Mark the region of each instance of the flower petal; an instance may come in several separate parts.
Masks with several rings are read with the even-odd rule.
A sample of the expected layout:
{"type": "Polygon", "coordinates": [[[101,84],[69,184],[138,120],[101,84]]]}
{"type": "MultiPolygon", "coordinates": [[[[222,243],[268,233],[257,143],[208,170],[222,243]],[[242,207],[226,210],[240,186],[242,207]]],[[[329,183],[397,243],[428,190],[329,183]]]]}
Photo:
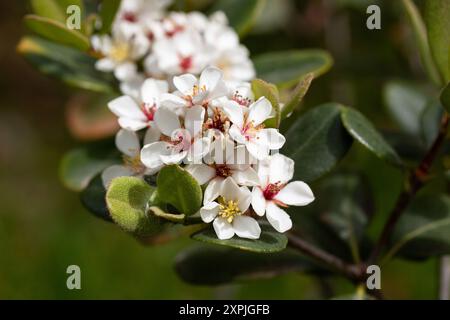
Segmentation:
{"type": "Polygon", "coordinates": [[[157,126],[163,134],[170,137],[174,134],[175,130],[179,129],[181,125],[178,117],[175,113],[170,110],[166,108],[158,108],[154,116],[154,121],[157,126]]]}
{"type": "Polygon", "coordinates": [[[236,216],[233,221],[232,224],[234,231],[238,236],[242,238],[253,239],[257,239],[259,238],[261,233],[261,229],[258,223],[254,218],[246,216],[236,216]]]}
{"type": "Polygon", "coordinates": [[[190,108],[186,111],[185,118],[185,127],[189,132],[190,133],[192,138],[196,138],[202,131],[205,112],[205,109],[201,106],[195,106],[190,108]]]}
{"type": "Polygon", "coordinates": [[[219,211],[219,207],[220,205],[216,202],[212,202],[205,204],[200,210],[200,215],[202,219],[203,222],[208,223],[212,222],[217,216],[219,211]]]}
{"type": "Polygon", "coordinates": [[[283,209],[279,208],[276,204],[271,201],[270,201],[267,206],[266,211],[266,215],[267,219],[269,222],[274,228],[276,230],[281,233],[282,233],[292,228],[292,222],[289,216],[283,209]]]}
{"type": "Polygon", "coordinates": [[[220,195],[227,201],[231,200],[235,201],[239,203],[239,200],[241,196],[242,191],[236,183],[231,177],[227,177],[229,178],[226,178],[222,185],[221,192],[220,190],[220,195]]]}
{"type": "Polygon", "coordinates": [[[204,203],[208,203],[213,201],[218,198],[222,189],[222,184],[226,180],[220,177],[216,177],[211,180],[208,184],[205,190],[204,195],[204,203]]]}
{"type": "Polygon", "coordinates": [[[223,103],[223,109],[228,118],[230,119],[232,123],[241,128],[243,127],[244,117],[244,111],[243,107],[236,102],[234,101],[227,100],[227,101],[223,103]]]}
{"type": "Polygon", "coordinates": [[[161,155],[165,155],[170,154],[170,144],[160,141],[162,142],[155,142],[144,146],[141,152],[141,160],[143,164],[147,167],[151,169],[157,168],[163,165],[163,163],[161,159],[161,155]]]}
{"type": "Polygon", "coordinates": [[[226,221],[226,219],[222,218],[219,217],[214,220],[213,225],[216,234],[220,240],[225,240],[229,239],[233,237],[235,233],[231,224],[226,221]]]}
{"type": "Polygon", "coordinates": [[[141,97],[143,101],[144,102],[149,103],[153,103],[160,100],[161,95],[168,92],[168,84],[166,81],[151,79],[146,79],[141,88],[141,97]]]}
{"type": "Polygon", "coordinates": [[[253,121],[253,124],[256,126],[262,123],[267,119],[269,118],[272,110],[272,106],[270,102],[267,98],[263,97],[261,97],[249,107],[247,122],[253,121]]]}
{"type": "Polygon", "coordinates": [[[261,189],[258,187],[254,187],[252,191],[252,195],[251,204],[253,209],[259,216],[263,216],[266,210],[266,200],[261,189]]]}
{"type": "Polygon", "coordinates": [[[178,164],[183,161],[186,157],[187,155],[187,151],[183,151],[181,152],[173,152],[167,155],[161,155],[160,157],[163,163],[167,165],[174,164],[178,164]]]}
{"type": "Polygon", "coordinates": [[[263,129],[259,131],[258,136],[260,143],[264,143],[265,144],[272,150],[278,150],[282,148],[286,141],[285,137],[278,131],[278,129],[273,128],[269,128],[267,129],[263,129]]]}
{"type": "Polygon", "coordinates": [[[234,124],[230,127],[229,132],[228,132],[232,139],[236,141],[237,143],[244,144],[247,142],[243,134],[242,135],[240,128],[236,125],[234,124]]]}
{"type": "Polygon", "coordinates": [[[256,172],[253,168],[249,167],[245,170],[233,170],[232,175],[231,175],[236,182],[237,184],[247,186],[255,186],[259,184],[259,178],[256,172]]]}
{"type": "Polygon", "coordinates": [[[175,109],[186,106],[187,104],[186,100],[174,94],[170,94],[166,93],[167,94],[162,94],[160,98],[160,106],[164,106],[170,109],[175,109]]]}
{"type": "Polygon", "coordinates": [[[134,172],[130,169],[122,165],[114,165],[107,168],[102,172],[101,177],[104,187],[107,188],[112,180],[115,178],[125,176],[132,176],[134,172]]]}
{"type": "Polygon", "coordinates": [[[119,65],[115,68],[114,74],[117,79],[121,81],[124,81],[132,79],[136,76],[137,72],[137,68],[136,64],[131,62],[127,62],[119,65]]]}
{"type": "Polygon", "coordinates": [[[205,164],[190,164],[185,167],[185,168],[197,181],[200,185],[202,185],[214,178],[216,173],[214,168],[205,164]]]}
{"type": "Polygon", "coordinates": [[[146,145],[155,142],[156,142],[160,139],[160,135],[161,135],[159,131],[156,127],[157,126],[152,126],[148,128],[145,134],[143,142],[145,146],[146,145]]]}
{"type": "Polygon", "coordinates": [[[216,87],[219,82],[222,78],[223,75],[221,70],[217,68],[213,67],[208,67],[201,73],[199,83],[199,87],[201,88],[205,87],[207,91],[212,92],[216,87]]]}
{"type": "Polygon", "coordinates": [[[123,117],[122,117],[118,119],[118,122],[121,128],[132,131],[138,131],[148,126],[148,122],[141,120],[137,120],[129,118],[123,117]]]}
{"type": "Polygon", "coordinates": [[[124,154],[131,157],[135,157],[139,153],[140,149],[140,145],[139,138],[135,132],[123,129],[122,129],[116,134],[115,141],[116,147],[124,154]]]}
{"type": "Polygon", "coordinates": [[[288,205],[299,206],[304,206],[310,203],[315,199],[312,191],[309,186],[305,183],[301,181],[294,181],[289,183],[283,188],[280,191],[275,197],[275,199],[280,201],[288,205]]]}
{"type": "Polygon", "coordinates": [[[177,90],[178,90],[185,95],[191,94],[194,86],[195,85],[197,84],[197,79],[194,75],[190,74],[182,74],[184,75],[174,77],[173,79],[173,83],[177,90]]]}
{"type": "Polygon", "coordinates": [[[128,96],[122,96],[115,99],[108,103],[108,106],[111,111],[119,117],[129,118],[132,119],[146,121],[146,117],[135,100],[128,96]]]}
{"type": "Polygon", "coordinates": [[[294,172],[294,166],[295,164],[293,160],[279,153],[270,156],[269,173],[269,183],[275,183],[280,182],[284,184],[285,183],[292,179],[294,172]]]}
{"type": "Polygon", "coordinates": [[[254,157],[259,160],[263,160],[264,159],[269,155],[269,150],[270,152],[268,145],[264,144],[265,143],[260,143],[256,141],[249,141],[245,144],[249,153],[254,157]]]}

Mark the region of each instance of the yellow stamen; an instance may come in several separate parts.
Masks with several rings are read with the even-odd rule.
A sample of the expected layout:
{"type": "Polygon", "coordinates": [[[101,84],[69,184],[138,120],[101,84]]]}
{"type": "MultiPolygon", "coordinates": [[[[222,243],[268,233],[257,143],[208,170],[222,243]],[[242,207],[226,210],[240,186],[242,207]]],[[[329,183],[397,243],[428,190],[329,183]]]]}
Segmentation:
{"type": "Polygon", "coordinates": [[[110,53],[110,57],[117,62],[122,62],[128,59],[128,58],[130,54],[130,49],[131,49],[128,43],[118,43],[112,46],[110,53]]]}
{"type": "Polygon", "coordinates": [[[124,165],[132,170],[136,174],[141,174],[145,171],[145,167],[141,162],[139,154],[133,157],[132,157],[125,155],[123,155],[123,159],[124,165]]]}
{"type": "Polygon", "coordinates": [[[235,217],[241,215],[242,215],[242,213],[239,208],[237,202],[232,200],[226,201],[225,199],[221,198],[219,200],[219,211],[218,215],[221,217],[226,219],[228,223],[232,223],[235,217]]]}

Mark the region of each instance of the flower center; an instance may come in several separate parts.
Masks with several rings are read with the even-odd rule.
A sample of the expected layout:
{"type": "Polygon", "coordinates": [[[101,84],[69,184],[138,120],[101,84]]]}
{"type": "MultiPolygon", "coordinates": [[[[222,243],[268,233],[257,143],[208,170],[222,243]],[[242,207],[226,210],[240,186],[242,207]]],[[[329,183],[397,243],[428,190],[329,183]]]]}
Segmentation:
{"type": "Polygon", "coordinates": [[[218,215],[221,217],[226,219],[228,223],[232,223],[235,217],[241,215],[242,215],[242,213],[239,208],[237,202],[232,200],[227,201],[223,198],[219,198],[219,211],[218,215]]]}
{"type": "Polygon", "coordinates": [[[140,155],[138,154],[136,154],[136,155],[132,157],[127,155],[123,155],[123,159],[124,165],[130,169],[137,175],[143,174],[145,171],[145,167],[141,161],[140,159],[140,155]]]}
{"type": "Polygon", "coordinates": [[[135,13],[131,12],[124,12],[122,16],[122,19],[128,22],[132,23],[136,23],[137,21],[137,17],[135,13]]]}
{"type": "Polygon", "coordinates": [[[279,192],[283,187],[283,185],[279,182],[271,184],[270,185],[269,183],[263,191],[263,194],[266,200],[272,200],[279,192]]]}
{"type": "Polygon", "coordinates": [[[247,107],[251,104],[252,100],[246,97],[244,97],[237,91],[235,91],[234,96],[233,94],[232,100],[243,106],[247,107]]]}
{"type": "Polygon", "coordinates": [[[188,56],[184,57],[180,57],[179,64],[179,66],[182,71],[182,72],[186,72],[190,70],[191,69],[193,64],[193,60],[192,56],[188,56]]]}
{"type": "Polygon", "coordinates": [[[264,124],[261,124],[257,126],[255,126],[253,121],[248,122],[246,121],[244,126],[241,131],[242,134],[245,138],[248,141],[256,137],[258,131],[264,128],[264,124]]]}
{"type": "Polygon", "coordinates": [[[216,163],[215,168],[216,172],[216,176],[217,176],[225,178],[231,175],[232,173],[230,168],[226,165],[217,165],[216,163]]]}
{"type": "Polygon", "coordinates": [[[174,25],[173,28],[165,31],[165,35],[170,38],[174,36],[176,34],[180,32],[184,31],[184,26],[178,25],[174,25]]]}
{"type": "Polygon", "coordinates": [[[154,119],[154,115],[156,111],[156,105],[155,103],[151,104],[147,103],[143,103],[141,107],[141,109],[144,114],[147,118],[148,121],[153,121],[154,119]]]}
{"type": "Polygon", "coordinates": [[[131,49],[129,44],[125,42],[126,43],[117,43],[113,45],[110,52],[110,56],[113,60],[117,62],[121,62],[126,61],[129,56],[130,52],[130,48],[131,49]]]}
{"type": "Polygon", "coordinates": [[[219,108],[214,108],[213,112],[213,116],[206,121],[204,125],[205,130],[206,129],[215,129],[225,133],[228,129],[230,125],[229,120],[219,108]]]}

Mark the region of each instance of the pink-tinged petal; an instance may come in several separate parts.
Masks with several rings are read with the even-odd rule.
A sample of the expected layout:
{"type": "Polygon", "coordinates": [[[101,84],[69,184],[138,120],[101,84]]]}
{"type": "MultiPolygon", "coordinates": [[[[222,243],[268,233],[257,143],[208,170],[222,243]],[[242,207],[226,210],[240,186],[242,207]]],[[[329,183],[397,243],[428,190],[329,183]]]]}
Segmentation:
{"type": "Polygon", "coordinates": [[[270,102],[267,98],[263,97],[261,97],[249,107],[247,122],[253,121],[253,124],[256,126],[262,123],[267,119],[269,118],[272,110],[272,106],[270,102]]]}
{"type": "Polygon", "coordinates": [[[165,155],[170,154],[171,150],[170,151],[171,145],[166,142],[155,142],[144,146],[141,152],[141,160],[143,164],[147,167],[151,169],[158,168],[164,164],[161,159],[161,155],[165,155]]]}
{"type": "Polygon", "coordinates": [[[276,230],[281,233],[285,232],[291,229],[292,227],[292,222],[289,216],[283,209],[279,208],[276,204],[271,201],[270,201],[267,206],[266,211],[266,215],[267,219],[269,222],[274,228],[276,230]]]}
{"type": "Polygon", "coordinates": [[[131,169],[121,165],[114,165],[107,168],[102,172],[101,177],[104,187],[107,188],[112,180],[115,178],[125,176],[133,176],[133,172],[131,169]]]}
{"type": "Polygon", "coordinates": [[[118,122],[121,128],[132,131],[138,131],[147,127],[149,122],[141,120],[137,120],[125,117],[122,117],[118,119],[118,122]]]}
{"type": "Polygon", "coordinates": [[[127,130],[122,129],[116,134],[115,141],[116,147],[124,154],[131,157],[134,157],[139,154],[140,149],[140,145],[139,138],[135,132],[127,130]]]}
{"type": "Polygon", "coordinates": [[[205,113],[205,109],[201,106],[195,106],[190,108],[186,111],[185,118],[185,127],[189,132],[191,135],[191,137],[196,138],[202,132],[205,113]]]}
{"type": "Polygon", "coordinates": [[[168,83],[165,81],[152,79],[149,79],[145,80],[141,88],[141,97],[144,102],[152,104],[160,100],[161,95],[168,92],[168,83]]]}
{"type": "Polygon", "coordinates": [[[178,90],[185,95],[189,94],[192,92],[193,88],[197,83],[197,79],[194,75],[190,74],[185,74],[183,75],[174,77],[173,79],[173,83],[177,90],[178,90]]]}
{"type": "Polygon", "coordinates": [[[238,127],[241,128],[243,127],[244,119],[244,111],[243,107],[236,102],[234,101],[227,100],[226,103],[224,100],[223,106],[222,106],[225,113],[232,123],[238,127]]]}
{"type": "Polygon", "coordinates": [[[155,113],[154,118],[154,122],[162,133],[167,136],[171,137],[176,131],[178,129],[181,127],[179,119],[177,115],[177,114],[166,108],[158,108],[155,113]]]}
{"type": "Polygon", "coordinates": [[[261,143],[254,141],[249,141],[245,144],[249,153],[254,157],[259,160],[263,160],[264,159],[269,155],[269,151],[270,151],[267,145],[263,143],[261,143]]]}
{"type": "Polygon", "coordinates": [[[222,78],[222,72],[220,69],[213,67],[208,67],[201,73],[199,83],[199,88],[206,88],[207,92],[211,92],[215,89],[219,82],[222,78]]]}
{"type": "Polygon", "coordinates": [[[176,109],[187,106],[187,101],[180,97],[174,94],[170,94],[166,93],[168,94],[162,94],[160,100],[160,106],[169,108],[170,109],[176,109]]]}
{"type": "Polygon", "coordinates": [[[178,164],[182,162],[186,157],[187,155],[187,151],[182,151],[184,152],[174,152],[170,154],[166,155],[161,155],[160,157],[164,164],[168,165],[173,164],[178,164]]]}
{"type": "Polygon", "coordinates": [[[128,96],[122,96],[115,99],[108,103],[108,107],[113,113],[119,117],[128,118],[136,120],[146,121],[146,117],[135,100],[128,96]]]}
{"type": "Polygon", "coordinates": [[[315,199],[312,191],[309,186],[305,183],[301,181],[294,181],[289,183],[283,188],[280,191],[275,197],[275,199],[280,201],[288,205],[299,206],[304,206],[310,203],[315,199]]]}
{"type": "Polygon", "coordinates": [[[232,223],[233,228],[236,235],[242,238],[253,239],[259,239],[261,233],[261,229],[258,223],[254,218],[246,216],[238,216],[236,217],[235,217],[232,223]]]}
{"type": "Polygon", "coordinates": [[[269,183],[275,183],[279,182],[283,184],[287,182],[292,179],[294,172],[294,168],[295,164],[293,160],[279,153],[270,156],[269,173],[269,183]]]}
{"type": "Polygon", "coordinates": [[[249,167],[245,170],[234,170],[231,175],[234,180],[235,180],[237,184],[247,186],[255,186],[259,184],[259,178],[256,172],[253,168],[249,167]]]}
{"type": "Polygon", "coordinates": [[[146,145],[155,142],[159,141],[161,133],[160,132],[157,127],[153,124],[152,126],[148,128],[145,134],[143,142],[145,146],[146,145]]]}
{"type": "Polygon", "coordinates": [[[220,205],[216,202],[212,202],[205,204],[200,210],[200,215],[203,222],[208,223],[212,222],[217,216],[218,214],[220,205]]]}
{"type": "Polygon", "coordinates": [[[217,236],[220,240],[225,240],[229,239],[233,237],[235,233],[233,228],[231,224],[226,221],[226,219],[222,218],[219,217],[214,220],[213,225],[215,231],[217,236]]]}
{"type": "Polygon", "coordinates": [[[220,195],[227,201],[233,200],[231,201],[239,202],[240,196],[241,198],[241,193],[242,191],[236,183],[231,177],[227,177],[229,178],[226,178],[222,185],[221,192],[220,190],[220,195]]]}
{"type": "Polygon", "coordinates": [[[221,80],[218,83],[214,89],[213,91],[210,91],[208,96],[209,100],[211,100],[216,99],[221,97],[225,97],[229,95],[229,89],[225,82],[221,80]]]}
{"type": "Polygon", "coordinates": [[[259,187],[254,187],[252,191],[252,197],[251,204],[253,209],[259,216],[263,216],[265,214],[266,208],[267,203],[262,191],[259,187]]]}
{"type": "Polygon", "coordinates": [[[214,177],[208,184],[205,190],[204,195],[204,204],[211,202],[218,198],[222,189],[222,184],[226,180],[220,177],[214,177]]]}
{"type": "Polygon", "coordinates": [[[286,141],[285,137],[276,129],[272,128],[268,128],[270,129],[264,129],[260,130],[258,134],[259,142],[262,143],[266,144],[271,150],[278,150],[282,148],[286,141]]]}
{"type": "Polygon", "coordinates": [[[203,157],[207,155],[210,150],[210,139],[208,138],[202,138],[200,139],[196,139],[189,149],[187,159],[189,163],[199,164],[203,162],[202,161],[203,157]]]}
{"type": "Polygon", "coordinates": [[[202,185],[206,183],[215,177],[215,169],[205,164],[190,164],[185,167],[185,168],[197,181],[200,185],[202,185]]]}
{"type": "Polygon", "coordinates": [[[236,125],[233,124],[230,128],[228,132],[232,139],[238,143],[245,144],[246,144],[247,141],[243,134],[241,132],[240,128],[236,125]]]}

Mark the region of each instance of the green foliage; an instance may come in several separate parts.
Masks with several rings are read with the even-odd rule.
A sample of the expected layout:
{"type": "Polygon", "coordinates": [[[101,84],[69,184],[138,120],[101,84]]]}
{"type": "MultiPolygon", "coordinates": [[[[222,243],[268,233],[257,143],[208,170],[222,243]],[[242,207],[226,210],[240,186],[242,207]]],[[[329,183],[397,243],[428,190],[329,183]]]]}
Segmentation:
{"type": "Polygon", "coordinates": [[[401,160],[395,151],[384,139],[371,123],[357,110],[350,108],[343,108],[341,115],[342,121],[344,126],[352,137],[359,142],[370,151],[374,153],[377,157],[395,165],[401,165],[402,161],[401,160]]]}
{"type": "Polygon", "coordinates": [[[289,51],[282,51],[263,54],[253,58],[258,77],[268,82],[276,84],[278,87],[283,88],[289,87],[296,84],[309,73],[313,74],[315,78],[323,74],[329,70],[333,64],[333,60],[328,52],[321,50],[293,50],[289,51]]]}
{"type": "Polygon", "coordinates": [[[77,50],[67,47],[36,37],[25,37],[20,42],[17,49],[28,61],[42,73],[56,78],[71,86],[93,91],[111,93],[114,89],[115,84],[112,75],[99,72],[94,67],[96,59],[93,58],[77,50]]]}
{"type": "Polygon", "coordinates": [[[421,124],[421,128],[422,138],[426,146],[429,147],[431,146],[437,135],[439,130],[439,126],[444,110],[440,104],[435,101],[431,101],[422,112],[420,120],[421,124]]]}
{"type": "Polygon", "coordinates": [[[221,240],[217,238],[217,236],[212,227],[209,227],[193,234],[192,239],[203,242],[236,248],[247,251],[262,253],[271,253],[281,251],[285,249],[287,244],[287,237],[283,234],[277,232],[270,226],[266,225],[262,225],[260,238],[255,240],[236,237],[226,240],[221,240]]]}
{"type": "Polygon", "coordinates": [[[184,169],[177,165],[170,165],[163,168],[159,173],[157,179],[157,190],[158,198],[164,203],[169,204],[176,208],[179,212],[188,216],[194,214],[200,209],[202,202],[202,192],[201,188],[195,179],[184,169]]]}
{"type": "Polygon", "coordinates": [[[352,139],[343,126],[340,115],[341,111],[344,107],[338,104],[330,103],[316,107],[309,111],[295,122],[286,133],[286,143],[281,152],[295,160],[295,179],[302,180],[308,182],[314,181],[324,174],[330,171],[347,152],[352,144],[352,139]]]}
{"type": "Polygon", "coordinates": [[[444,84],[450,81],[450,65],[449,61],[450,39],[450,2],[447,0],[426,0],[425,2],[424,17],[427,28],[428,35],[428,39],[432,55],[443,80],[441,83],[444,84]]]}
{"type": "Polygon", "coordinates": [[[212,12],[219,11],[223,11],[226,15],[229,20],[229,23],[236,31],[242,38],[245,34],[249,31],[253,25],[256,19],[262,10],[265,4],[265,0],[248,0],[244,1],[240,0],[217,0],[211,11],[212,12]]]}
{"type": "Polygon", "coordinates": [[[102,26],[100,30],[100,33],[106,33],[110,32],[111,26],[114,20],[118,10],[120,6],[121,0],[103,0],[101,4],[100,17],[102,22],[102,26]]]}
{"type": "Polygon", "coordinates": [[[310,86],[314,77],[313,73],[309,73],[301,80],[297,86],[293,91],[290,99],[284,106],[281,111],[281,120],[286,118],[300,105],[310,86]]]}
{"type": "Polygon", "coordinates": [[[93,178],[85,189],[81,192],[80,197],[82,203],[87,210],[92,213],[96,216],[107,221],[113,221],[109,213],[106,203],[106,190],[101,179],[101,175],[97,175],[97,176],[93,178]]]}
{"type": "Polygon", "coordinates": [[[275,112],[275,117],[270,119],[266,120],[265,125],[269,127],[273,127],[278,128],[280,124],[281,116],[279,101],[279,93],[278,89],[274,84],[268,83],[263,80],[259,79],[254,79],[251,84],[252,90],[255,96],[255,100],[261,97],[266,97],[270,101],[275,112]]]}
{"type": "Polygon", "coordinates": [[[447,112],[450,112],[450,81],[442,91],[440,95],[440,100],[442,104],[447,112]]]}
{"type": "Polygon", "coordinates": [[[84,5],[82,0],[31,0],[30,2],[33,12],[37,15],[44,17],[63,23],[65,23],[67,18],[67,8],[71,5],[76,5],[81,9],[81,13],[85,12],[84,11],[84,5]]]}
{"type": "Polygon", "coordinates": [[[133,177],[120,177],[113,180],[110,185],[106,194],[106,200],[107,206],[113,221],[126,231],[131,233],[136,236],[149,236],[157,233],[163,229],[164,222],[155,216],[147,213],[147,206],[155,189],[141,179],[133,177]]]}
{"type": "Polygon", "coordinates": [[[180,277],[186,282],[197,285],[219,285],[228,283],[234,281],[241,281],[272,277],[289,272],[315,272],[320,269],[306,258],[300,254],[286,250],[280,253],[262,254],[251,252],[247,252],[230,248],[225,248],[214,246],[195,246],[183,251],[177,256],[176,261],[175,268],[180,277]],[[211,266],[215,267],[211,271],[211,266]]]}

